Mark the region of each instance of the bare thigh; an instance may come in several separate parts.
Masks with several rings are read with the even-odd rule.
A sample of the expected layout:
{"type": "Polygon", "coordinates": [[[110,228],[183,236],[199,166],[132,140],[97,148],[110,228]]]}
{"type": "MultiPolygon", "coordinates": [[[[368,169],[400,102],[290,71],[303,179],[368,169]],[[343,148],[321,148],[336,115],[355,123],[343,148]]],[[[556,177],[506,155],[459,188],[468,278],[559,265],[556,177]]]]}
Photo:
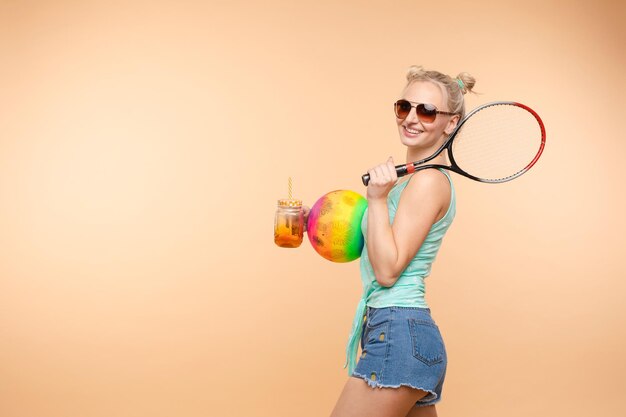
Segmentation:
{"type": "Polygon", "coordinates": [[[330,417],[406,417],[409,412],[418,400],[429,394],[425,391],[419,390],[404,386],[397,388],[373,388],[369,386],[365,380],[351,376],[346,383],[330,417]]]}
{"type": "Polygon", "coordinates": [[[437,413],[436,410],[435,405],[431,405],[429,406],[413,407],[407,415],[406,417],[437,417],[437,413]]]}

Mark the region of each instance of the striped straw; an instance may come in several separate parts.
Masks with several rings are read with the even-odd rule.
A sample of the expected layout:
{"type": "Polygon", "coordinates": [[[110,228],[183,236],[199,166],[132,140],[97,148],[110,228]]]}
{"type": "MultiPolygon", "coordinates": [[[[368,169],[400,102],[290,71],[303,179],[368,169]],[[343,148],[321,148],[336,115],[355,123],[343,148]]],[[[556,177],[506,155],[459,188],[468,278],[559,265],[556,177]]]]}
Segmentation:
{"type": "Polygon", "coordinates": [[[288,179],[288,197],[291,201],[292,197],[292,180],[290,176],[288,179]]]}

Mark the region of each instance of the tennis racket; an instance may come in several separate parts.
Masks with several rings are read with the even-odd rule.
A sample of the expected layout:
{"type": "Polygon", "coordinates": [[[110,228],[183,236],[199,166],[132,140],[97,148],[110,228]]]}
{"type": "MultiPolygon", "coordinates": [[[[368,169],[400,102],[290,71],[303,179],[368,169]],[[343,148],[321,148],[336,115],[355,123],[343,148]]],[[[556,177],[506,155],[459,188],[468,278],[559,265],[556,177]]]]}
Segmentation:
{"type": "MultiPolygon", "coordinates": [[[[534,166],[542,153],[545,145],[545,127],[537,113],[527,106],[519,103],[501,101],[484,104],[470,112],[457,126],[441,147],[429,157],[409,164],[396,166],[397,177],[401,177],[423,169],[436,168],[444,168],[474,180],[487,183],[502,183],[518,177],[534,166]],[[429,164],[423,165],[445,150],[448,152],[450,165],[429,164]]],[[[362,176],[363,183],[367,186],[370,179],[369,173],[362,176]]]]}

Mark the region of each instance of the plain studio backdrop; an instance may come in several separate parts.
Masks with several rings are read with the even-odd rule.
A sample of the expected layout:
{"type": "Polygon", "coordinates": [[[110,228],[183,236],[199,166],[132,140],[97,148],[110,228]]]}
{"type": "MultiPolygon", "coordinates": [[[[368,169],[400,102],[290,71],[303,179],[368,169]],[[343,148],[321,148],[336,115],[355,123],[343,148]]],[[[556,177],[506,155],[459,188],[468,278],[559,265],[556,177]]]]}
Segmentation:
{"type": "Polygon", "coordinates": [[[624,175],[625,10],[621,1],[350,1],[286,2],[196,1],[0,1],[0,414],[4,417],[328,416],[347,377],[344,350],[361,289],[358,261],[337,265],[318,256],[307,241],[298,249],[281,249],[272,243],[276,200],[287,196],[287,177],[293,178],[293,194],[310,206],[329,190],[347,189],[366,194],[360,175],[392,155],[396,164],[405,163],[405,148],[399,143],[392,106],[404,87],[406,68],[415,63],[453,75],[465,70],[476,76],[479,95],[467,96],[467,109],[495,100],[515,100],[531,106],[544,118],[548,145],[535,168],[515,181],[498,185],[480,184],[454,174],[458,212],[427,281],[427,299],[446,342],[449,364],[439,416],[624,416],[626,349],[624,175]]]}

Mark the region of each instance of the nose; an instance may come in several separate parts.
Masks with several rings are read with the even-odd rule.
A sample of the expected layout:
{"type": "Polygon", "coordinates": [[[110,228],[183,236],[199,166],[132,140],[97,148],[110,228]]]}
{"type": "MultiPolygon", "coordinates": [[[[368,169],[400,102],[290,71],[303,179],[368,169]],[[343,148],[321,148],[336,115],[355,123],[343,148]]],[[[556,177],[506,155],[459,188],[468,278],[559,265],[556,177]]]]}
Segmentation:
{"type": "Polygon", "coordinates": [[[419,122],[419,119],[416,112],[416,108],[413,106],[412,106],[409,113],[405,119],[406,122],[411,123],[415,123],[419,122]]]}

